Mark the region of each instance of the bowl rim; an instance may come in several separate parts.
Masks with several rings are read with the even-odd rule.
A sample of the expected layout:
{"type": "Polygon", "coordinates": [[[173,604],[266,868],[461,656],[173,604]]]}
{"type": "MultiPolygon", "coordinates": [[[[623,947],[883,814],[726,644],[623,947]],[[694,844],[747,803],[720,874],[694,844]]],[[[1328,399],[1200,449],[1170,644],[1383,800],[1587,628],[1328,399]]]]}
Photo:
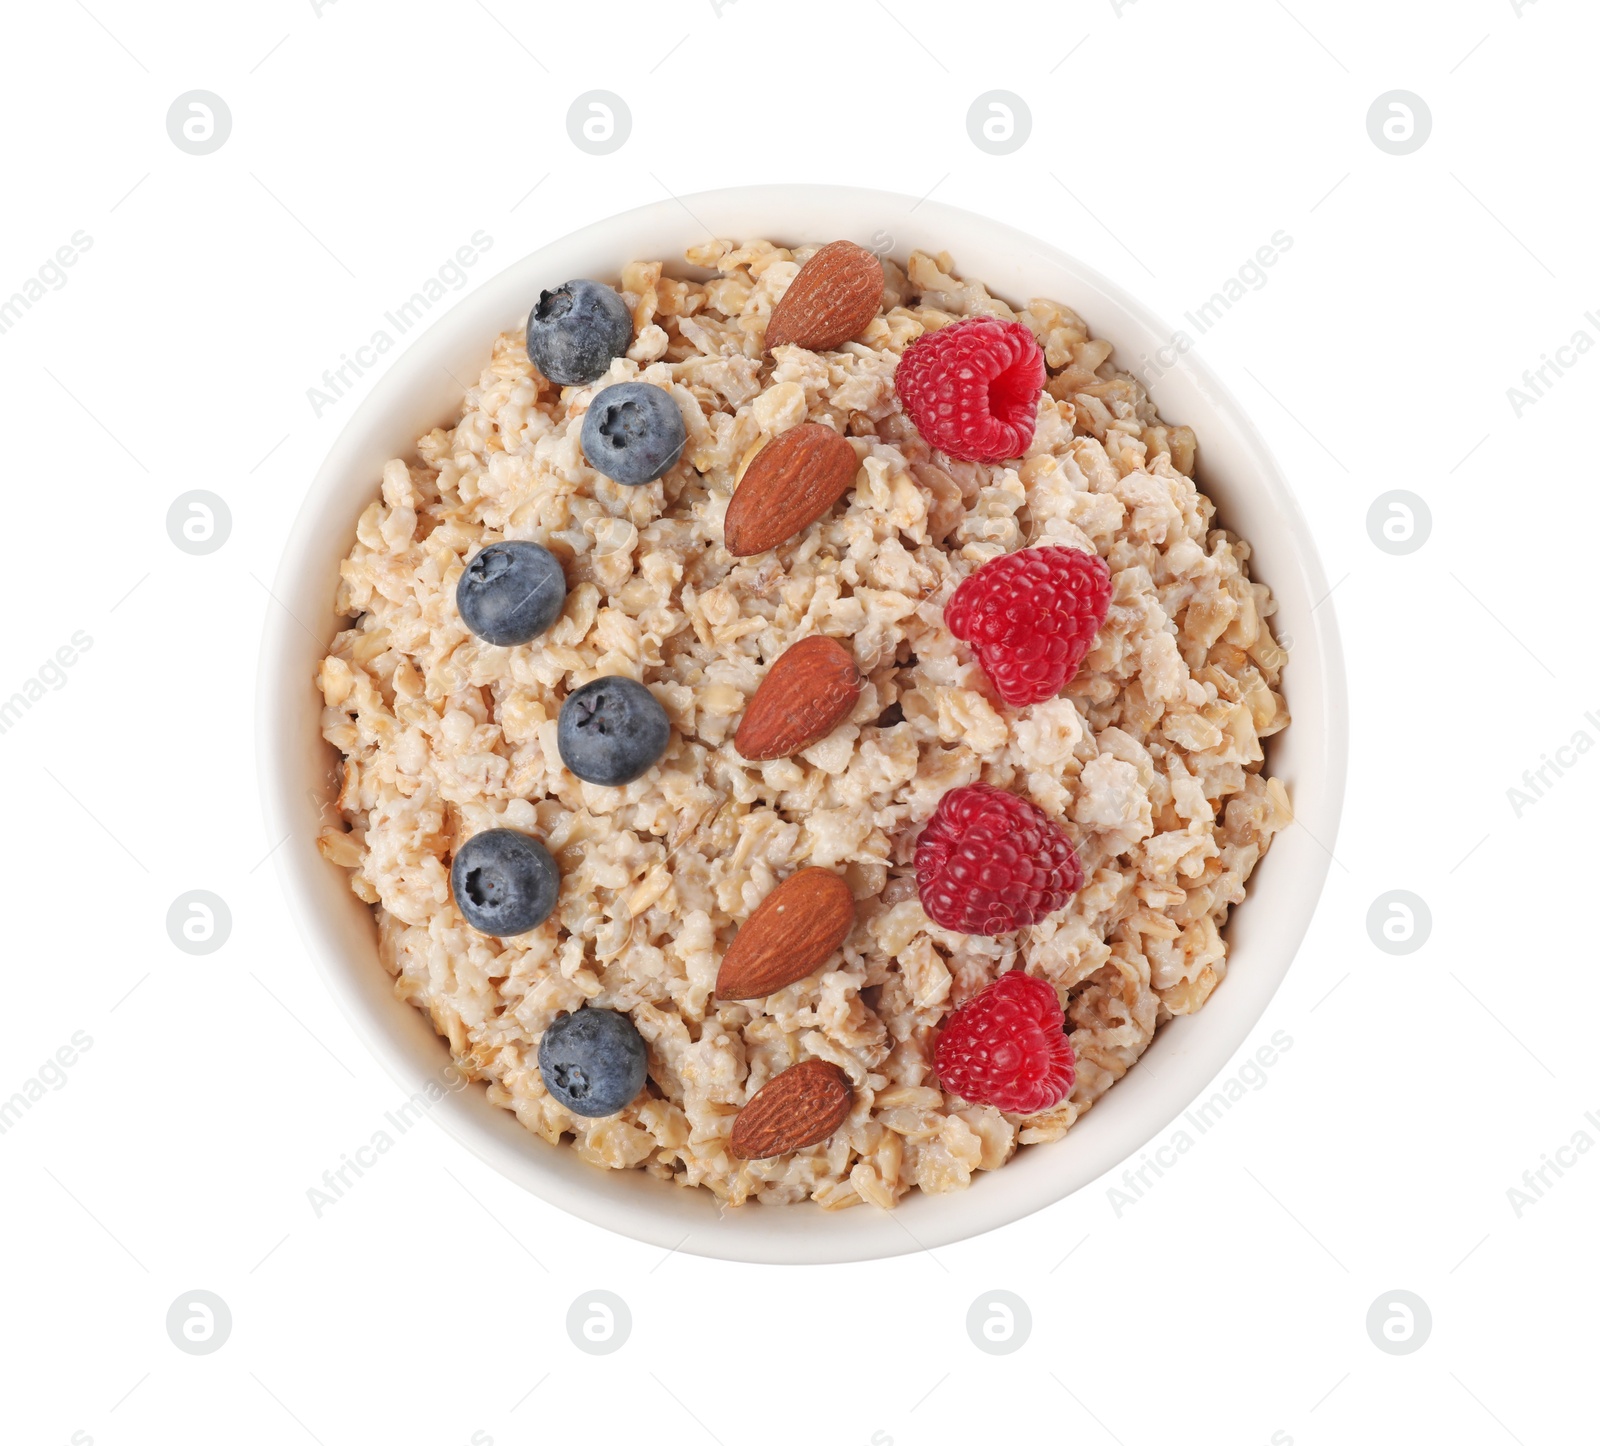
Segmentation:
{"type": "MultiPolygon", "coordinates": [[[[1344,801],[1349,726],[1345,672],[1337,622],[1313,533],[1278,465],[1247,412],[1191,346],[1148,387],[1156,396],[1166,375],[1180,375],[1211,406],[1210,418],[1189,417],[1204,445],[1208,430],[1225,426],[1251,465],[1252,478],[1227,485],[1258,493],[1279,519],[1285,560],[1319,600],[1307,615],[1312,657],[1285,670],[1316,665],[1314,677],[1292,679],[1321,700],[1312,718],[1295,711],[1297,738],[1310,734],[1321,831],[1295,876],[1296,908],[1271,935],[1272,958],[1254,961],[1258,976],[1224,1032],[1220,1025],[1197,1039],[1183,1027],[1206,1015],[1228,991],[1224,982],[1202,1013],[1164,1024],[1140,1062],[1178,1033],[1183,1038],[1162,1056],[1177,1061],[1193,1088],[1158,1090],[1143,1073],[1139,1108],[1122,1111],[1139,1121],[1114,1149],[1104,1146],[1097,1126],[1092,1172],[1068,1183],[1033,1171],[1030,1189],[1000,1186],[1018,1167],[1015,1158],[957,1195],[929,1196],[914,1190],[893,1210],[826,1212],[809,1203],[709,1213],[680,1240],[685,1213],[637,1183],[644,1171],[607,1171],[581,1162],[582,1179],[568,1167],[577,1152],[540,1141],[475,1087],[474,1098],[448,1082],[452,1067],[425,1067],[411,1029],[376,999],[363,970],[390,979],[375,956],[352,963],[322,912],[314,870],[335,868],[297,845],[274,850],[274,869],[296,929],[341,1012],[390,1077],[410,1095],[438,1097],[428,1116],[485,1162],[557,1208],[640,1241],[687,1254],[752,1263],[834,1263],[881,1258],[953,1244],[1025,1217],[1089,1186],[1169,1128],[1239,1051],[1281,986],[1311,924],[1326,880],[1344,801]],[[927,1201],[958,1202],[936,1220],[927,1201]]],[[[793,232],[773,215],[851,210],[860,224],[915,209],[921,229],[970,230],[1062,270],[1123,314],[1119,319],[1084,313],[1096,337],[1135,325],[1149,338],[1179,336],[1127,290],[1049,242],[962,208],[862,186],[768,184],[720,188],[635,207],[547,241],[463,294],[400,350],[336,433],[299,504],[276,569],[258,660],[255,718],[258,784],[269,838],[293,836],[304,766],[293,761],[284,721],[297,708],[284,687],[299,662],[295,633],[314,633],[282,599],[297,595],[296,567],[338,494],[336,489],[402,392],[416,392],[452,330],[549,255],[584,245],[606,249],[606,238],[702,211],[751,217],[731,235],[777,238],[793,232]]],[[[1140,1073],[1130,1069],[1070,1133],[1079,1136],[1140,1073]]],[[[432,1023],[388,990],[390,999],[432,1033],[432,1023]]],[[[709,1191],[667,1185],[678,1196],[712,1198],[709,1191]]],[[[1264,913],[1254,877],[1246,901],[1264,913]]],[[[376,494],[376,474],[367,472],[366,496],[376,494]]],[[[1115,341],[1123,370],[1133,370],[1115,341]]]]}

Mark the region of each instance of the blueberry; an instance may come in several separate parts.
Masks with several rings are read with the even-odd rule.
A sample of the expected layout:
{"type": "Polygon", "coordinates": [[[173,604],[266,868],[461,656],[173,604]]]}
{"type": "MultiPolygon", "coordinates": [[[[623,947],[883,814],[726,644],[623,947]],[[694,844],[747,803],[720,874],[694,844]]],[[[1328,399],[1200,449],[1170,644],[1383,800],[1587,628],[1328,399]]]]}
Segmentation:
{"type": "Polygon", "coordinates": [[[551,553],[537,544],[524,541],[508,541],[490,545],[476,554],[463,572],[456,589],[456,605],[462,621],[476,635],[489,643],[504,646],[523,644],[548,629],[561,614],[566,595],[566,580],[561,565],[551,553]]]}
{"type": "Polygon", "coordinates": [[[616,1114],[637,1096],[647,1076],[646,1046],[627,1013],[587,1005],[573,1013],[561,1015],[545,1031],[539,1044],[538,1063],[545,1087],[558,1103],[579,1116],[600,1117],[616,1114]]]}
{"type": "Polygon", "coordinates": [[[499,828],[476,833],[457,849],[451,868],[451,885],[456,904],[468,924],[483,934],[503,936],[522,934],[539,926],[554,910],[560,886],[560,871],[546,847],[535,838],[514,829],[499,828]]]}
{"type": "Polygon", "coordinates": [[[641,776],[661,758],[670,740],[670,724],[664,708],[644,685],[625,677],[605,675],[571,692],[561,707],[556,741],[564,765],[582,780],[599,785],[621,786],[641,776]]]}
{"type": "Polygon", "coordinates": [[[687,440],[683,417],[672,397],[663,389],[647,383],[627,382],[607,387],[595,397],[585,416],[581,433],[582,449],[590,465],[621,485],[639,487],[665,474],[679,459],[687,440]]]}
{"type": "Polygon", "coordinates": [[[527,327],[527,349],[530,359],[543,375],[558,385],[586,385],[606,373],[613,359],[624,354],[633,340],[632,318],[625,302],[612,287],[590,280],[572,280],[553,291],[543,291],[529,315],[527,327]]]}

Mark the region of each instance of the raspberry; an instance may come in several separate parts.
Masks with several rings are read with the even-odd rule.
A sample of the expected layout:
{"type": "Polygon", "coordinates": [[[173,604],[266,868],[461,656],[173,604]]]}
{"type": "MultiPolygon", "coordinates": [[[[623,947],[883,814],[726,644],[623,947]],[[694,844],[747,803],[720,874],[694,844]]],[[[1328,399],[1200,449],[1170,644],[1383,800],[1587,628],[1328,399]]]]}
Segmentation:
{"type": "Polygon", "coordinates": [[[1069,836],[1031,801],[988,784],[979,783],[946,791],[916,842],[915,864],[919,895],[925,912],[938,926],[965,934],[996,935],[1027,927],[1063,907],[1082,884],[1082,869],[1069,836]]]}
{"type": "Polygon", "coordinates": [[[1046,382],[1045,356],[1033,335],[1023,323],[982,316],[956,322],[921,336],[901,355],[895,385],[903,406],[923,438],[955,459],[997,461],[1022,455],[1033,439],[1039,398],[1046,382]]]}
{"type": "Polygon", "coordinates": [[[1064,1029],[1065,1019],[1053,985],[1015,970],[1003,974],[954,1013],[943,1028],[935,1050],[935,1069],[942,1087],[970,1102],[991,1105],[1007,1114],[1028,1115],[1053,1107],[1070,1093],[1075,1079],[1075,1055],[1064,1029]]]}
{"type": "Polygon", "coordinates": [[[945,621],[954,636],[973,645],[980,665],[1006,703],[1018,707],[1047,700],[1060,692],[1091,648],[1108,611],[1111,593],[1110,570],[1100,556],[1077,549],[1046,545],[1000,556],[983,565],[961,583],[945,607],[945,621]]]}

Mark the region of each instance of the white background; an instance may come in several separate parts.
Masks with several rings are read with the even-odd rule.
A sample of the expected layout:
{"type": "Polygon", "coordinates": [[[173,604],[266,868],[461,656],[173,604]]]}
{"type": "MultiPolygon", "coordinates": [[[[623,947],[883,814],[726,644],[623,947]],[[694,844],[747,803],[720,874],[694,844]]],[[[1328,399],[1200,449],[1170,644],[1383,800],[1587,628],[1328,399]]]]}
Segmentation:
{"type": "Polygon", "coordinates": [[[2,1137],[4,1439],[23,1443],[486,1443],[548,1441],[967,1443],[1046,1433],[1081,1443],[1567,1442],[1591,1436],[1599,1151],[1584,1154],[1518,1215],[1506,1191],[1581,1130],[1600,1143],[1600,1077],[1591,1040],[1596,755],[1586,754],[1519,817],[1506,791],[1600,712],[1593,662],[1595,354],[1517,416],[1506,390],[1582,326],[1599,339],[1592,62],[1600,26],[1578,1],[1086,0],[965,6],[927,0],[664,0],[559,6],[516,0],[261,0],[245,6],[64,0],[8,12],[1,108],[8,154],[0,297],[19,287],[80,229],[93,245],[1,338],[7,595],[0,697],[22,686],[79,629],[93,644],[0,740],[9,850],[1,1099],[83,1030],[94,1043],[2,1137]],[[494,240],[469,285],[577,225],[662,196],[754,180],[853,180],[985,211],[1077,253],[1179,324],[1281,228],[1294,245],[1199,346],[1258,419],[1317,527],[1348,654],[1354,733],[1350,795],[1321,912],[1286,984],[1237,1061],[1282,1029],[1294,1047],[1190,1154],[1119,1215],[1104,1182],[1000,1234],[879,1264],[786,1271],[710,1262],[617,1239],[525,1196],[424,1124],[318,1219],[306,1193],[399,1102],[310,969],[279,895],[256,802],[251,723],[256,648],[283,539],[317,464],[356,400],[313,414],[306,391],[479,229],[494,240]],[[633,1335],[615,1355],[583,1355],[565,1333],[569,1303],[601,1287],[629,1303],[633,1335]],[[195,558],[168,541],[168,504],[194,487],[226,498],[234,528],[220,551],[195,558]],[[614,155],[591,157],[568,140],[567,106],[595,87],[626,98],[634,131],[614,155]],[[167,906],[192,888],[223,896],[234,920],[224,948],[193,958],[168,942],[167,906]],[[967,138],[968,104],[997,87],[1026,99],[1034,131],[1014,155],[988,156],[967,138]],[[995,1288],[1029,1303],[1033,1335],[1014,1355],[984,1355],[966,1336],[968,1306],[995,1288]],[[1368,138],[1369,105],[1397,87],[1426,98],[1434,130],[1421,150],[1397,158],[1368,138]],[[172,100],[199,87],[227,100],[233,132],[213,155],[184,154],[165,129],[172,100]],[[185,1355],[167,1337],[168,1305],[198,1288],[228,1302],[233,1332],[214,1355],[185,1355]],[[1426,498],[1433,530],[1419,551],[1391,557],[1368,538],[1368,507],[1396,487],[1426,498]],[[1434,920],[1424,947],[1394,958],[1368,937],[1367,908],[1391,888],[1424,897],[1434,920]],[[1368,1306],[1398,1288],[1428,1303],[1432,1336],[1412,1355],[1384,1354],[1367,1336],[1368,1306]]]}

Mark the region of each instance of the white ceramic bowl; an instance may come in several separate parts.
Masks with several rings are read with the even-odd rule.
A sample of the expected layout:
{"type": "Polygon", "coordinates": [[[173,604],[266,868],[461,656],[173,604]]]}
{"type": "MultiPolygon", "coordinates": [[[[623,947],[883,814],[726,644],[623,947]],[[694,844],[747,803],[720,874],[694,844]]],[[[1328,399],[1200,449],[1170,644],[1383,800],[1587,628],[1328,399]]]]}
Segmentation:
{"type": "MultiPolygon", "coordinates": [[[[970,1189],[943,1196],[909,1195],[893,1213],[865,1206],[830,1214],[810,1204],[719,1211],[712,1194],[658,1181],[640,1172],[602,1171],[533,1136],[475,1086],[447,1093],[430,1112],[451,1134],[495,1168],[562,1209],[642,1241],[709,1256],[758,1262],[833,1262],[885,1257],[960,1240],[1026,1216],[1086,1185],[1134,1154],[1192,1103],[1242,1044],[1288,970],[1320,895],[1343,799],[1347,717],[1342,658],[1324,576],[1308,526],[1262,439],[1226,390],[1192,354],[1177,358],[1150,388],[1165,417],[1192,425],[1200,440],[1201,479],[1225,523],[1251,540],[1253,576],[1270,583],[1279,604],[1278,633],[1294,639],[1284,685],[1294,725],[1270,742],[1270,763],[1312,831],[1292,826],[1278,836],[1229,926],[1229,976],[1200,1013],[1168,1023],[1141,1062],[1058,1143],[1024,1149],[999,1171],[977,1174],[970,1189]]],[[[1173,333],[1116,285],[1046,243],[967,211],[879,191],[829,186],[753,186],[660,202],[590,225],[520,260],[467,296],[408,346],[348,421],[308,492],[277,573],[260,663],[257,747],[269,837],[289,837],[274,855],[288,903],[311,955],[354,1027],[408,1094],[436,1085],[450,1061],[446,1047],[420,1012],[395,998],[377,955],[374,920],[348,888],[346,872],[322,860],[314,842],[334,797],[334,751],[319,738],[320,698],[312,680],[325,646],[341,625],[332,610],[338,567],[388,458],[412,456],[418,435],[455,417],[463,391],[453,378],[477,376],[497,332],[516,326],[541,289],[575,276],[612,277],[633,258],[677,258],[705,234],[795,243],[892,237],[891,254],[903,260],[915,248],[951,251],[963,271],[1014,303],[1043,295],[1073,306],[1126,365],[1169,344],[1173,333]]]]}

